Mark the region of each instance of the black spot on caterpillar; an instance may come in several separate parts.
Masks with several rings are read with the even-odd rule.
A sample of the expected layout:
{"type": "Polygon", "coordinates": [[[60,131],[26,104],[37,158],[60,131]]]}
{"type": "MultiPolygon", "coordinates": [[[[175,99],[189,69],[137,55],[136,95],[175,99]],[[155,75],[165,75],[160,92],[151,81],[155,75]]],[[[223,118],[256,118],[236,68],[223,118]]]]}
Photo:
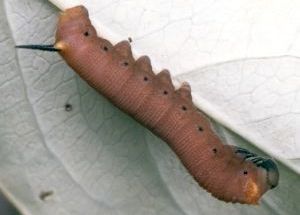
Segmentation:
{"type": "Polygon", "coordinates": [[[112,103],[142,124],[167,143],[175,152],[180,160],[197,182],[214,196],[225,201],[252,204],[256,204],[265,192],[277,186],[279,178],[279,173],[275,162],[271,159],[261,157],[242,148],[223,144],[221,139],[214,133],[206,116],[197,109],[192,102],[191,89],[189,83],[183,83],[179,89],[174,89],[169,71],[163,70],[156,75],[152,70],[150,60],[146,55],[135,60],[132,55],[129,41],[123,41],[113,46],[108,40],[98,37],[89,19],[87,11],[82,5],[69,9],[60,15],[57,28],[55,44],[51,45],[22,45],[16,47],[58,52],[72,69],[77,73],[90,85],[109,99],[112,103]]]}

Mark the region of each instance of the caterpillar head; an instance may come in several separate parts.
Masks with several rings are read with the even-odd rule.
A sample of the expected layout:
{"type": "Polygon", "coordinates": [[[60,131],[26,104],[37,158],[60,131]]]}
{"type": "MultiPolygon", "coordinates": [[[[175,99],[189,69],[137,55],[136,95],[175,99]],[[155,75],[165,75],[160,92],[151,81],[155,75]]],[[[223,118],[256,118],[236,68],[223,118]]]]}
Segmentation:
{"type": "Polygon", "coordinates": [[[275,188],[278,184],[279,178],[279,172],[276,164],[274,160],[269,158],[265,158],[258,156],[255,154],[245,149],[239,147],[235,147],[235,153],[243,159],[252,163],[256,166],[263,169],[266,173],[266,181],[269,186],[270,190],[271,189],[275,188]]]}
{"type": "Polygon", "coordinates": [[[250,197],[255,201],[255,193],[261,193],[261,195],[267,191],[267,190],[275,188],[278,184],[279,178],[279,172],[276,164],[274,160],[269,158],[264,158],[257,155],[245,149],[238,147],[234,146],[235,153],[243,160],[250,165],[255,166],[253,167],[258,168],[257,175],[258,176],[256,176],[258,180],[249,180],[246,186],[247,194],[250,197]]]}

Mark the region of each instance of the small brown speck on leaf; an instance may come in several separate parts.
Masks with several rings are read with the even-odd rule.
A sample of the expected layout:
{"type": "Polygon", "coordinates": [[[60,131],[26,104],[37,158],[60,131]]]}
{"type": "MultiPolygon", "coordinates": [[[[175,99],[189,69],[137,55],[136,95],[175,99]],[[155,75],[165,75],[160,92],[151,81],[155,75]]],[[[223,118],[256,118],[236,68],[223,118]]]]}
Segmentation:
{"type": "Polygon", "coordinates": [[[50,191],[41,191],[39,195],[39,197],[42,201],[46,201],[48,197],[52,196],[54,193],[51,189],[50,191]]]}
{"type": "Polygon", "coordinates": [[[67,103],[66,105],[65,103],[65,111],[69,112],[72,111],[73,108],[71,104],[67,103]]]}

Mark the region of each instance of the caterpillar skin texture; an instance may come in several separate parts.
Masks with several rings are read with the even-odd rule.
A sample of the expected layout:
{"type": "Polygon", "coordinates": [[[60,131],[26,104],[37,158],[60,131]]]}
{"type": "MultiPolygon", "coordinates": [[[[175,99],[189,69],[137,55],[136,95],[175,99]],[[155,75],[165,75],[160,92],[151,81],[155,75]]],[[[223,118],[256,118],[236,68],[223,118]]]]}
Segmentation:
{"type": "MultiPolygon", "coordinates": [[[[81,5],[62,12],[59,18],[56,34],[56,43],[52,46],[44,46],[43,50],[58,51],[68,64],[72,68],[91,86],[107,98],[117,107],[133,117],[159,137],[163,139],[172,148],[188,171],[200,185],[217,198],[229,202],[236,202],[250,204],[257,204],[261,196],[268,190],[277,186],[279,178],[277,166],[273,160],[260,157],[242,148],[224,144],[211,128],[209,120],[193,105],[190,86],[184,82],[179,89],[175,90],[168,71],[164,70],[155,75],[152,70],[150,60],[146,55],[135,60],[132,55],[130,44],[126,41],[122,41],[114,46],[107,40],[97,37],[96,32],[89,19],[87,10],[81,5]]],[[[18,46],[25,49],[25,46],[18,46]]]]}

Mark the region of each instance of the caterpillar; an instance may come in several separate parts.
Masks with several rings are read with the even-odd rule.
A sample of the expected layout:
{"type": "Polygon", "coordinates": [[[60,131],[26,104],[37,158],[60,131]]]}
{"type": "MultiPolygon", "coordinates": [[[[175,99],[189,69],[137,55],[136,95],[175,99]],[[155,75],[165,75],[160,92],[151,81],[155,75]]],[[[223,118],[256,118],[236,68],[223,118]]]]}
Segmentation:
{"type": "Polygon", "coordinates": [[[131,116],[167,143],[176,154],[188,171],[200,185],[215,197],[226,202],[249,204],[257,204],[264,193],[278,185],[279,172],[274,159],[261,157],[245,149],[235,146],[223,144],[221,139],[216,135],[211,126],[208,117],[198,110],[192,101],[191,88],[189,84],[185,82],[177,89],[173,86],[169,70],[163,70],[157,74],[153,72],[149,56],[142,56],[135,60],[132,54],[130,45],[128,41],[123,41],[113,45],[107,40],[98,36],[90,21],[87,9],[83,6],[76,6],[61,13],[57,26],[55,43],[50,45],[20,45],[15,47],[58,52],[70,67],[91,86],[104,96],[120,109],[131,116]]]}

